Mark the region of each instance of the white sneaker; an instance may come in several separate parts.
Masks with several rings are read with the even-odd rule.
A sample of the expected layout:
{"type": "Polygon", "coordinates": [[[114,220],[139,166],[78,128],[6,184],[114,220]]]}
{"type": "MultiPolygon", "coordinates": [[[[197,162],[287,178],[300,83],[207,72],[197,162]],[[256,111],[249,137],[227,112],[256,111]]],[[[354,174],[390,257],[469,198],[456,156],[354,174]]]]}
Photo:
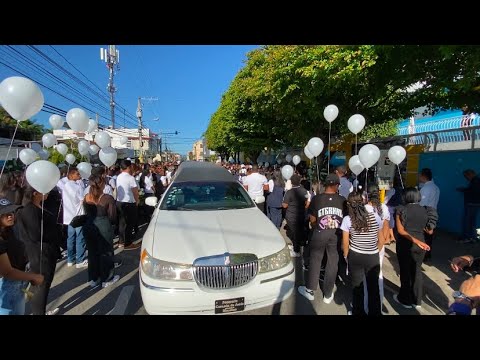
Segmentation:
{"type": "Polygon", "coordinates": [[[84,261],[78,264],[76,264],[76,267],[77,269],[82,268],[88,267],[88,260],[84,260],[84,261]]]}
{"type": "Polygon", "coordinates": [[[60,310],[58,307],[54,309],[53,310],[47,311],[45,315],[55,315],[60,310]]]}
{"type": "Polygon", "coordinates": [[[334,293],[332,292],[331,296],[327,298],[328,297],[323,297],[323,302],[327,304],[330,304],[332,301],[334,297],[334,293]]]}
{"type": "Polygon", "coordinates": [[[394,301],[400,305],[405,308],[409,308],[408,309],[412,308],[412,305],[405,304],[401,302],[398,298],[398,294],[394,294],[393,297],[394,301]]]}
{"type": "Polygon", "coordinates": [[[89,287],[94,288],[100,284],[100,280],[98,279],[97,281],[93,280],[92,280],[88,282],[89,287]]]}
{"type": "Polygon", "coordinates": [[[309,300],[312,301],[314,300],[314,291],[306,288],[305,286],[299,286],[298,288],[298,292],[309,300]]]}
{"type": "Polygon", "coordinates": [[[67,264],[68,267],[73,267],[71,266],[75,265],[75,263],[69,262],[67,264]]]}
{"type": "Polygon", "coordinates": [[[290,252],[291,257],[299,257],[301,256],[300,252],[296,252],[292,250],[290,252]]]}
{"type": "Polygon", "coordinates": [[[118,275],[116,275],[112,278],[113,279],[107,282],[103,282],[102,284],[102,288],[105,288],[117,282],[120,278],[120,276],[118,275]]]}

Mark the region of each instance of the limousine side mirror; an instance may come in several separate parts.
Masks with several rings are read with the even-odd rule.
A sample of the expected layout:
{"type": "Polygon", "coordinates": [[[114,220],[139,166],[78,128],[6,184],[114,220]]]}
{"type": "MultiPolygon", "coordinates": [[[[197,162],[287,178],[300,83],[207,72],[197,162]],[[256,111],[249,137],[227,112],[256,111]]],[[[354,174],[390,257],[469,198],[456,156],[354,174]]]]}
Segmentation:
{"type": "Polygon", "coordinates": [[[157,197],[153,196],[149,197],[148,196],[145,200],[145,204],[149,206],[155,207],[157,205],[158,201],[157,197]]]}

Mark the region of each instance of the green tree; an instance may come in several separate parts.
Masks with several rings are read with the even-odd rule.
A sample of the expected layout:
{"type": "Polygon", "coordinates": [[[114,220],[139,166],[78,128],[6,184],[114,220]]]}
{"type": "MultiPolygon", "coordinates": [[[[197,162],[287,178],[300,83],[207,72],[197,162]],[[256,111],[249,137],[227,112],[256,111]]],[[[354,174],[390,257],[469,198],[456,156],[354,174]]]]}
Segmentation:
{"type": "MultiPolygon", "coordinates": [[[[80,155],[78,151],[78,144],[74,141],[70,139],[71,140],[66,140],[64,143],[66,144],[68,148],[68,152],[66,152],[72,154],[75,156],[76,160],[75,165],[83,161],[88,161],[88,157],[80,155]]],[[[57,165],[65,162],[65,156],[59,153],[56,149],[51,148],[46,150],[50,153],[49,161],[50,161],[57,165]]]]}
{"type": "MultiPolygon", "coordinates": [[[[36,140],[40,140],[42,136],[46,131],[43,125],[38,124],[34,121],[29,120],[25,120],[18,123],[18,128],[16,136],[15,135],[16,139],[23,140],[31,141],[36,140]]],[[[7,134],[13,136],[13,131],[17,124],[17,121],[10,116],[4,108],[0,107],[0,128],[6,130],[7,134]]]]}
{"type": "Polygon", "coordinates": [[[366,45],[344,46],[275,46],[263,46],[249,53],[245,65],[239,72],[224,95],[218,109],[212,117],[206,135],[210,148],[222,152],[243,151],[254,157],[265,147],[277,148],[280,140],[287,146],[303,147],[311,136],[318,136],[326,140],[329,124],[323,119],[323,109],[330,103],[336,104],[340,111],[339,116],[332,124],[332,134],[334,138],[340,138],[349,133],[346,125],[349,117],[358,112],[366,118],[366,128],[359,136],[364,139],[374,135],[391,134],[396,120],[409,117],[415,108],[426,106],[429,112],[434,113],[441,109],[458,108],[467,103],[474,112],[480,110],[480,49],[470,46],[414,46],[408,45],[380,46],[366,45]]]}

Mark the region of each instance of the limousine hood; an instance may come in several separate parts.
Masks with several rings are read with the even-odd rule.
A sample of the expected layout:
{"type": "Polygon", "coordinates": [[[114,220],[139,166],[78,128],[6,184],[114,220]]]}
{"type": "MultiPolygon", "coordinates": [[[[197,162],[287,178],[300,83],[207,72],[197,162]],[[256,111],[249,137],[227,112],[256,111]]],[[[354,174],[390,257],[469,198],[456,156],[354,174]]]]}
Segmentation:
{"type": "Polygon", "coordinates": [[[156,258],[165,261],[188,264],[192,264],[197,258],[223,254],[227,252],[232,254],[239,253],[249,253],[254,254],[259,258],[274,254],[285,247],[285,241],[279,231],[268,218],[256,207],[244,209],[205,211],[175,211],[157,210],[144,239],[144,248],[156,258]]]}

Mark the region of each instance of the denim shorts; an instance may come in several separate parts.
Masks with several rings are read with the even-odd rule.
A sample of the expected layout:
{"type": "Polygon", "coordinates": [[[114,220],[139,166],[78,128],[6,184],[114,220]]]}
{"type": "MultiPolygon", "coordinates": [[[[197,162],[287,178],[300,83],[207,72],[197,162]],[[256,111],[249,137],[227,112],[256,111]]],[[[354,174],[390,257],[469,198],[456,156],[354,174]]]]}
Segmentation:
{"type": "Polygon", "coordinates": [[[25,294],[23,290],[27,288],[28,282],[24,281],[11,280],[3,278],[0,278],[0,315],[24,315],[25,311],[25,294]]]}

